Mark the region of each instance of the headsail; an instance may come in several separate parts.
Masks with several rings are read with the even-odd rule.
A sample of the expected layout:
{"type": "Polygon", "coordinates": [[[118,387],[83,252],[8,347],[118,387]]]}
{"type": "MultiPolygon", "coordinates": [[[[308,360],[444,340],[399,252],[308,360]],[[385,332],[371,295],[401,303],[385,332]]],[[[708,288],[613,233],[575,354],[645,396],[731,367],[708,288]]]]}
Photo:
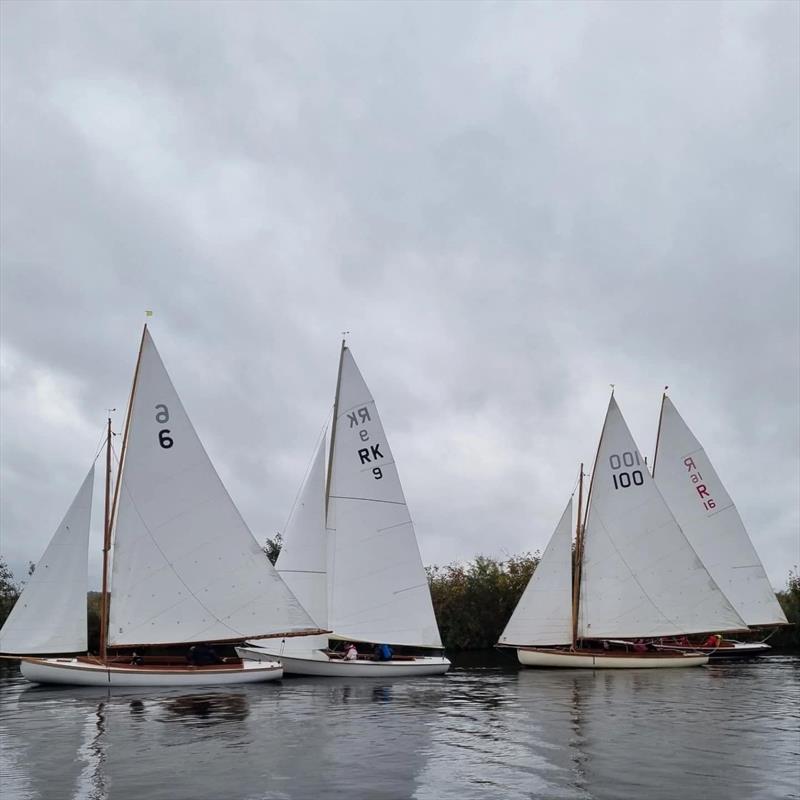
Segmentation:
{"type": "Polygon", "coordinates": [[[718,476],[705,451],[679,414],[667,395],[663,399],[654,475],[655,482],[688,539],[710,573],[744,621],[751,626],[785,624],[786,619],[737,509],[718,476]]]}
{"type": "Polygon", "coordinates": [[[442,648],[425,571],[395,464],[373,399],[347,347],[343,349],[338,402],[327,519],[331,557],[329,565],[329,625],[338,635],[364,641],[442,648]]]}
{"type": "Polygon", "coordinates": [[[679,526],[650,476],[613,396],[609,405],[593,473],[585,532],[579,616],[579,638],[644,637],[744,629],[746,625],[708,573],[679,526]]]}
{"type": "Polygon", "coordinates": [[[94,478],[94,466],[92,466],[75,498],[0,631],[0,652],[11,654],[75,653],[87,650],[87,618],[88,550],[94,478]]]}
{"type": "Polygon", "coordinates": [[[571,498],[519,602],[499,640],[500,645],[553,645],[570,644],[572,637],[572,618],[571,614],[572,526],[573,503],[571,498]]]}
{"type": "Polygon", "coordinates": [[[315,622],[322,628],[327,627],[327,532],[325,528],[325,436],[323,435],[316,452],[313,462],[285,531],[283,545],[276,564],[277,571],[315,622]]]}
{"type": "Polygon", "coordinates": [[[132,401],[115,525],[108,643],[113,646],[186,642],[234,640],[280,633],[317,630],[315,625],[264,555],[221,482],[192,425],[166,371],[149,333],[145,328],[132,401]]]}

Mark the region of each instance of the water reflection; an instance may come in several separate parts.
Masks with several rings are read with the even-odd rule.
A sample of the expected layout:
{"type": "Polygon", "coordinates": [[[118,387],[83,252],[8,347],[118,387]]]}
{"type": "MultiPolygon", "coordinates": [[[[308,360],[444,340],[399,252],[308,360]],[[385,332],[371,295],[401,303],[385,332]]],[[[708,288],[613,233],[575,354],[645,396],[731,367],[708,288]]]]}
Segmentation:
{"type": "Polygon", "coordinates": [[[457,670],[445,678],[384,681],[298,678],[275,685],[189,693],[172,690],[47,689],[28,687],[14,674],[0,679],[3,798],[39,800],[60,796],[101,800],[210,798],[313,798],[333,793],[380,800],[414,797],[424,800],[486,798],[670,798],[681,796],[720,800],[730,797],[783,798],[796,794],[800,691],[797,675],[800,659],[771,659],[761,663],[686,670],[599,672],[457,670]]]}

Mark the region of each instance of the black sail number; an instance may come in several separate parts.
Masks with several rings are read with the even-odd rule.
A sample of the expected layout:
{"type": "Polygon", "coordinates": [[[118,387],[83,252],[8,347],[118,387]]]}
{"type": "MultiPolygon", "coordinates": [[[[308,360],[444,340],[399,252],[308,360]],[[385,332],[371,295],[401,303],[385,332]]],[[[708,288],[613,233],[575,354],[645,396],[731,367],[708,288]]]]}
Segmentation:
{"type": "MultiPolygon", "coordinates": [[[[158,438],[159,444],[162,448],[167,449],[171,448],[174,444],[174,440],[170,435],[171,430],[165,428],[158,431],[158,438]]],[[[156,412],[155,419],[159,424],[163,424],[169,421],[169,412],[168,407],[164,404],[158,404],[155,406],[156,412]]]]}
{"type": "Polygon", "coordinates": [[[609,456],[609,464],[612,470],[612,479],[615,490],[628,488],[632,486],[642,486],[644,482],[643,474],[640,469],[635,469],[631,471],[621,471],[615,474],[614,473],[624,467],[630,468],[636,466],[641,466],[641,460],[638,451],[627,451],[621,454],[613,454],[609,456]]]}

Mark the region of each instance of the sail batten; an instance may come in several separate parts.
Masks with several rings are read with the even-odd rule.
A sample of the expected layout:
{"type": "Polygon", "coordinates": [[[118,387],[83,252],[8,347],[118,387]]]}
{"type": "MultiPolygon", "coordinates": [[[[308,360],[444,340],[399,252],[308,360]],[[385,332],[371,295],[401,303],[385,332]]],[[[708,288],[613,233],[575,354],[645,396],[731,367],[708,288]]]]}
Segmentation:
{"type": "Polygon", "coordinates": [[[312,631],[318,628],[276,572],[247,527],[216,472],[163,365],[149,332],[145,329],[126,435],[126,451],[119,478],[120,487],[115,518],[108,641],[114,646],[242,639],[288,632],[312,631]]]}
{"type": "Polygon", "coordinates": [[[75,498],[0,631],[0,653],[27,655],[82,652],[87,650],[87,607],[89,534],[95,470],[92,466],[75,498]]]}
{"type": "Polygon", "coordinates": [[[680,415],[669,397],[663,397],[656,462],[654,466],[655,482],[688,539],[711,575],[748,626],[767,626],[785,624],[786,619],[739,513],[702,446],[680,415]]]}
{"type": "Polygon", "coordinates": [[[647,637],[718,631],[739,631],[747,626],[708,572],[681,529],[652,479],[612,395],[605,421],[592,482],[591,498],[586,519],[580,593],[579,638],[647,637]]]}

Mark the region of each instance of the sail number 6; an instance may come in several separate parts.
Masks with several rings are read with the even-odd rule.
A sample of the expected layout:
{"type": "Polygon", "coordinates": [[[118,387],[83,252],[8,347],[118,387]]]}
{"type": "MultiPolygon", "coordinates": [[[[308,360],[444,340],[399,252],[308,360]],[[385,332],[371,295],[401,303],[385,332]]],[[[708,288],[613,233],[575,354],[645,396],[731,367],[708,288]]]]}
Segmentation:
{"type": "MultiPolygon", "coordinates": [[[[173,446],[174,442],[170,434],[170,429],[161,429],[158,434],[158,440],[161,447],[165,449],[169,449],[173,446]]],[[[156,412],[155,419],[159,424],[163,424],[169,421],[169,412],[168,407],[164,404],[158,404],[155,406],[156,412]]]]}

